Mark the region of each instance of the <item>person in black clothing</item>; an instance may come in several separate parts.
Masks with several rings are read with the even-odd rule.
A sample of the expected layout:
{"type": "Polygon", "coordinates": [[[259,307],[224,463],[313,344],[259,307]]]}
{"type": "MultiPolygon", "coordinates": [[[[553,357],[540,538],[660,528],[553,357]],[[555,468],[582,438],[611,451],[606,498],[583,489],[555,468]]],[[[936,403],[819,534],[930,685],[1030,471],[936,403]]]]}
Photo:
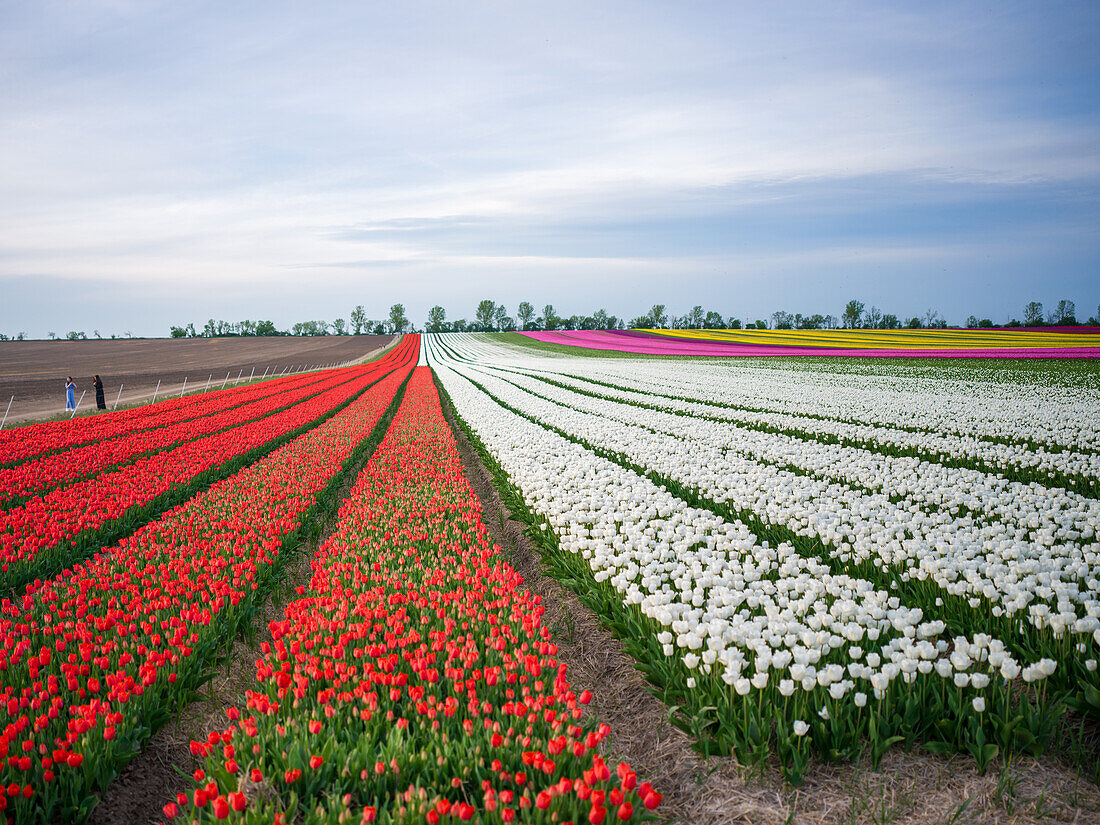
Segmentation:
{"type": "Polygon", "coordinates": [[[95,389],[97,409],[102,410],[106,409],[104,394],[104,387],[100,377],[97,373],[94,378],[93,385],[95,389]]]}

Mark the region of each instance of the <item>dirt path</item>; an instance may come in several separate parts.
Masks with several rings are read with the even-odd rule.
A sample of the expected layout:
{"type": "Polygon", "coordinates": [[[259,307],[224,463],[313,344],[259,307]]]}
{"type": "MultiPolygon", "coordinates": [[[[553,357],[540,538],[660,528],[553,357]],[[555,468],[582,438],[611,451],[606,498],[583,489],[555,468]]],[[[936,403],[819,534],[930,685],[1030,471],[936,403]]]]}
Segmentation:
{"type": "Polygon", "coordinates": [[[1021,757],[1013,766],[980,776],[972,759],[939,757],[921,752],[890,751],[877,772],[866,765],[812,765],[802,788],[786,787],[775,764],[765,777],[748,777],[733,758],[704,758],[693,750],[690,737],[669,722],[668,711],[619,642],[573,592],[542,572],[539,553],[498,495],[492,476],[456,422],[448,400],[442,398],[445,414],[457,439],[467,475],[483,505],[483,518],[492,536],[546,608],[544,623],[551,627],[574,689],[589,689],[595,694],[589,708],[613,729],[605,751],[609,759],[627,762],[665,796],[659,811],[664,821],[700,825],[749,822],[758,825],[880,823],[912,824],[969,823],[1100,823],[1100,790],[1065,765],[1021,757]]]}

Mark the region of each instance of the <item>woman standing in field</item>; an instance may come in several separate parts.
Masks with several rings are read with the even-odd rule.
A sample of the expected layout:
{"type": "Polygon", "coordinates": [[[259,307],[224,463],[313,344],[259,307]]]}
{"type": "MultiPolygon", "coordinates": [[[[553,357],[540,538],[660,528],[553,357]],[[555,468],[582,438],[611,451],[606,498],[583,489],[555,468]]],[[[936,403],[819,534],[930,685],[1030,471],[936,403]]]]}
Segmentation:
{"type": "Polygon", "coordinates": [[[94,378],[93,385],[95,389],[96,401],[97,409],[101,410],[105,410],[104,386],[100,377],[97,373],[94,378]]]}
{"type": "Polygon", "coordinates": [[[75,395],[75,384],[71,376],[69,376],[66,381],[65,387],[66,391],[66,412],[74,410],[76,406],[75,395]]]}

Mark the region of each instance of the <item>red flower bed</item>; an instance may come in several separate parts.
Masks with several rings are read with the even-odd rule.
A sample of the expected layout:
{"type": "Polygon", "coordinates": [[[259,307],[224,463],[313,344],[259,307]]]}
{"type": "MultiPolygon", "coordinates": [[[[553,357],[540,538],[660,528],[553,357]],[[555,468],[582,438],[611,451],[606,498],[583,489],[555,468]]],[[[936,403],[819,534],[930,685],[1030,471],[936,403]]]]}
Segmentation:
{"type": "Polygon", "coordinates": [[[279,391],[258,393],[255,398],[240,396],[233,407],[164,426],[155,418],[146,430],[132,431],[132,425],[126,426],[124,434],[115,436],[104,434],[104,440],[31,459],[7,468],[0,468],[0,506],[9,506],[13,499],[26,498],[71,481],[90,477],[106,469],[116,467],[136,457],[162,451],[170,447],[262,418],[339,384],[358,378],[361,373],[342,370],[319,377],[314,374],[289,381],[279,391]]]}
{"type": "Polygon", "coordinates": [[[276,394],[312,378],[330,376],[331,370],[309,376],[293,376],[196,395],[166,399],[156,403],[96,416],[36,424],[25,427],[0,431],[0,465],[10,465],[33,457],[154,427],[166,426],[222,411],[246,402],[276,394]]]}
{"type": "Polygon", "coordinates": [[[165,805],[165,814],[203,821],[223,819],[254,822],[601,822],[633,819],[659,803],[661,796],[624,764],[608,765],[596,750],[609,731],[582,712],[590,695],[573,693],[542,617],[544,609],[490,542],[427,368],[417,368],[391,428],[342,509],[339,525],[314,558],[311,585],[287,608],[285,621],[272,624],[274,641],[257,664],[258,690],[248,692],[244,707],[229,710],[229,727],[191,745],[194,753],[206,756],[205,767],[194,774],[194,786],[165,805]]]}
{"type": "Polygon", "coordinates": [[[86,815],[95,801],[89,792],[106,787],[120,764],[129,759],[172,710],[186,702],[238,631],[248,625],[279,572],[280,562],[319,501],[334,496],[342,468],[375,427],[412,367],[407,365],[384,378],[336,416],[145,527],[110,550],[0,606],[0,781],[0,806],[14,822],[72,821],[86,815]]]}
{"type": "Polygon", "coordinates": [[[205,473],[311,424],[361,392],[366,385],[397,367],[415,363],[418,344],[412,335],[381,361],[354,370],[359,379],[339,384],[293,407],[257,421],[181,445],[175,449],[138,460],[109,473],[63,487],[0,513],[0,588],[17,588],[33,578],[61,570],[104,542],[95,532],[118,522],[127,533],[126,518],[135,519],[137,513],[177,487],[194,483],[205,473]]]}

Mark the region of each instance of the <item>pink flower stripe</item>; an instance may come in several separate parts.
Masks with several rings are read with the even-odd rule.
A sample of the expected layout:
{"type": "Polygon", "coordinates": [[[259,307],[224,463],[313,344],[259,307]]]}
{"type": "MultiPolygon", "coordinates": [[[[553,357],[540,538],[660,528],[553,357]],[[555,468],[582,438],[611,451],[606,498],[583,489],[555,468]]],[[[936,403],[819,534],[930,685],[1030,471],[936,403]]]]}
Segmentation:
{"type": "Polygon", "coordinates": [[[362,822],[595,823],[632,820],[659,804],[662,796],[625,764],[609,765],[596,750],[610,730],[583,712],[591,694],[573,692],[542,617],[544,608],[489,540],[428,368],[417,368],[390,430],[342,508],[336,530],[315,555],[311,582],[287,608],[285,620],[270,624],[274,640],[257,663],[258,689],[247,692],[243,706],[228,710],[229,726],[190,746],[206,760],[188,789],[165,803],[164,814],[189,822],[362,822]]]}
{"type": "Polygon", "coordinates": [[[1100,335],[1096,347],[1046,347],[1014,348],[1006,341],[1006,347],[912,348],[898,347],[872,349],[823,345],[763,344],[705,340],[621,331],[537,331],[518,333],[543,342],[588,349],[659,355],[678,355],[703,357],[757,356],[923,357],[938,358],[1100,358],[1100,335]]]}

